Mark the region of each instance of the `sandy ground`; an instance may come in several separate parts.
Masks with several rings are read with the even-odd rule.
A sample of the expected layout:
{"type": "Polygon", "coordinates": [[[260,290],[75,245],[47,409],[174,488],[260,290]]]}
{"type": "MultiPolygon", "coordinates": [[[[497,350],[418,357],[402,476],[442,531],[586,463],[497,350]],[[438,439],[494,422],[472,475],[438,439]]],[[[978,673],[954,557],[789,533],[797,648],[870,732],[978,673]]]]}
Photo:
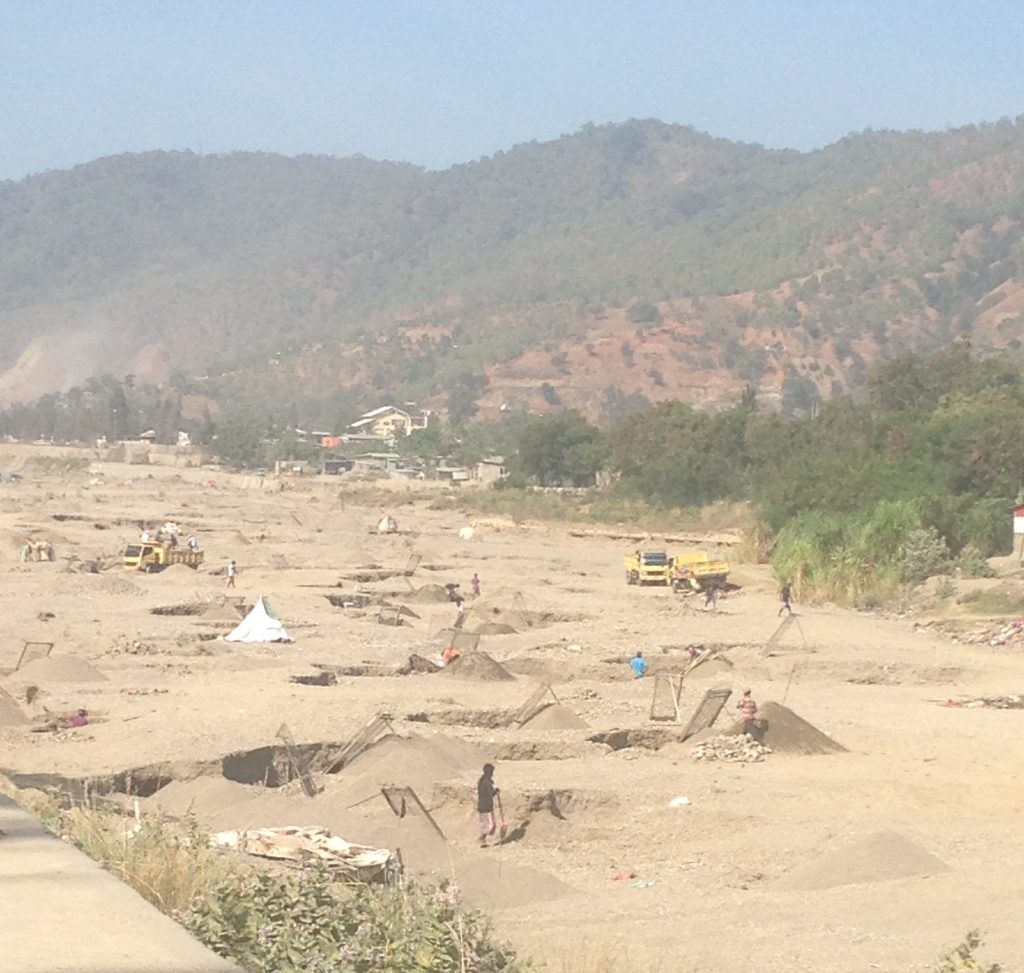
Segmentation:
{"type": "Polygon", "coordinates": [[[176,779],[144,800],[145,812],[193,813],[212,829],[322,823],[352,841],[398,845],[409,868],[452,876],[471,899],[493,909],[498,927],[543,968],[676,971],[931,970],[939,952],[975,926],[987,931],[988,952],[1011,968],[1024,953],[1024,780],[1024,712],[944,707],[949,696],[1024,692],[1024,662],[1018,649],[963,645],[913,631],[912,620],[873,617],[831,607],[805,607],[770,656],[761,649],[778,625],[775,587],[767,567],[737,566],[742,592],[722,601],[717,615],[702,613],[694,599],[623,583],[623,544],[600,537],[570,537],[567,526],[521,525],[430,508],[431,494],[391,487],[388,507],[331,478],[280,485],[208,470],[176,471],[109,465],[71,473],[36,472],[20,450],[24,481],[0,486],[0,599],[6,623],[0,638],[0,668],[13,669],[26,641],[52,641],[54,661],[0,681],[21,705],[29,683],[42,691],[30,712],[86,707],[103,721],[55,736],[0,725],[0,767],[10,774],[108,775],[167,761],[176,779]],[[687,678],[681,702],[687,716],[708,687],[720,685],[751,689],[758,702],[781,701],[849,750],[815,757],[773,752],[758,764],[698,763],[683,743],[612,750],[587,738],[608,729],[673,730],[648,721],[653,679],[632,680],[624,659],[642,648],[654,672],[681,670],[684,645],[725,646],[733,668],[687,678]],[[251,783],[253,761],[218,762],[226,754],[272,746],[283,722],[299,743],[341,743],[383,711],[406,740],[386,741],[323,782],[320,796],[251,783]],[[474,570],[484,583],[481,603],[470,602],[466,628],[501,617],[519,622],[517,633],[482,635],[480,646],[517,678],[486,682],[448,674],[384,676],[414,653],[437,654],[436,630],[455,618],[450,605],[417,600],[413,590],[456,580],[467,593],[474,570]],[[73,571],[74,560],[117,554],[141,521],[174,520],[200,539],[208,564],[145,576],[114,567],[96,574],[73,571]],[[269,596],[295,644],[241,647],[208,637],[230,632],[221,571],[231,557],[239,562],[238,596],[269,596]],[[507,815],[520,839],[482,851],[475,847],[474,785],[481,762],[494,759],[507,815]],[[548,681],[569,715],[588,725],[569,729],[492,726],[548,681]],[[418,614],[400,628],[376,624],[376,611],[335,608],[325,596],[359,589],[382,593],[418,614]],[[382,784],[413,786],[446,835],[443,843],[417,815],[396,819],[378,794],[382,784]],[[423,558],[413,577],[361,583],[346,577],[370,565],[403,568],[413,553],[423,558]],[[53,539],[56,563],[21,564],[17,550],[28,535],[53,539]],[[362,670],[327,687],[296,684],[290,676],[316,674],[315,663],[362,670]],[[57,682],[69,654],[89,661],[106,680],[57,682]],[[387,508],[408,533],[378,538],[368,530],[387,508]],[[211,608],[211,616],[151,614],[153,608],[185,604],[211,608]],[[472,541],[457,534],[468,522],[477,525],[472,541]]]}

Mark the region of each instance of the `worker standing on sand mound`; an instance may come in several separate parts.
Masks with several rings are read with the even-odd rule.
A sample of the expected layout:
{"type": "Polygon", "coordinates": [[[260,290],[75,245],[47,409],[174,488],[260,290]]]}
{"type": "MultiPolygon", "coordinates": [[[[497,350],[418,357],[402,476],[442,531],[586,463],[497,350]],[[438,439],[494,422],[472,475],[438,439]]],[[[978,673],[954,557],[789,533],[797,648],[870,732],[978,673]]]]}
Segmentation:
{"type": "Polygon", "coordinates": [[[493,776],[495,768],[493,764],[488,763],[483,766],[482,774],[478,781],[477,788],[477,807],[479,818],[480,847],[486,847],[488,838],[494,834],[496,830],[494,811],[495,796],[499,794],[499,789],[494,785],[493,776]]]}
{"type": "Polygon", "coordinates": [[[639,679],[644,677],[647,671],[648,665],[646,661],[643,657],[641,651],[637,651],[633,658],[630,661],[630,667],[635,679],[639,679]]]}

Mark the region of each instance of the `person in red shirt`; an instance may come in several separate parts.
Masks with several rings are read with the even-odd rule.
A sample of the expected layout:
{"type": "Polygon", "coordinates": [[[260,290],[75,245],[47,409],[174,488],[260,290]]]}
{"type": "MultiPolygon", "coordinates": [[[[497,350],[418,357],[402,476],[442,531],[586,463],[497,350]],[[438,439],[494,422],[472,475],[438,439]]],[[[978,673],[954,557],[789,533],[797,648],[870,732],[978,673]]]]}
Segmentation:
{"type": "Polygon", "coordinates": [[[752,697],[750,689],[746,689],[737,704],[737,708],[740,712],[741,718],[743,722],[743,733],[751,736],[755,736],[755,721],[758,708],[756,702],[752,697]]]}

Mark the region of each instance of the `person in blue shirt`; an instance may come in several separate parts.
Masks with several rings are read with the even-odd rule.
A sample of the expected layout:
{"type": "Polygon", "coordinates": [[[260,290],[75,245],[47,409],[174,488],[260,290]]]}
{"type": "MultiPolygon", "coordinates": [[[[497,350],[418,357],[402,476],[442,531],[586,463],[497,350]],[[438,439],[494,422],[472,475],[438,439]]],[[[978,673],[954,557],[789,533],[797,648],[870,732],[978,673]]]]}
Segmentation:
{"type": "Polygon", "coordinates": [[[646,673],[648,665],[641,652],[637,651],[635,655],[630,661],[630,666],[635,679],[642,678],[646,673]]]}

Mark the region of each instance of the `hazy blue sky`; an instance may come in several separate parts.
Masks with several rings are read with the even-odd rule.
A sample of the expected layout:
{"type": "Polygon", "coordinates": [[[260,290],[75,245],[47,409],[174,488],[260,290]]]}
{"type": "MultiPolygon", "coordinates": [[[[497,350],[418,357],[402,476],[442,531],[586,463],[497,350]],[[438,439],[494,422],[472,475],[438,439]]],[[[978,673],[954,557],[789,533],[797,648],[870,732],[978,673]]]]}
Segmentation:
{"type": "Polygon", "coordinates": [[[1024,114],[1024,15],[1018,0],[592,0],[474,2],[459,0],[0,0],[0,179],[129,150],[184,148],[214,153],[239,149],[364,155],[442,167],[534,139],[550,139],[587,123],[648,116],[692,125],[717,135],[775,146],[816,147],[863,128],[934,128],[1024,114]]]}

